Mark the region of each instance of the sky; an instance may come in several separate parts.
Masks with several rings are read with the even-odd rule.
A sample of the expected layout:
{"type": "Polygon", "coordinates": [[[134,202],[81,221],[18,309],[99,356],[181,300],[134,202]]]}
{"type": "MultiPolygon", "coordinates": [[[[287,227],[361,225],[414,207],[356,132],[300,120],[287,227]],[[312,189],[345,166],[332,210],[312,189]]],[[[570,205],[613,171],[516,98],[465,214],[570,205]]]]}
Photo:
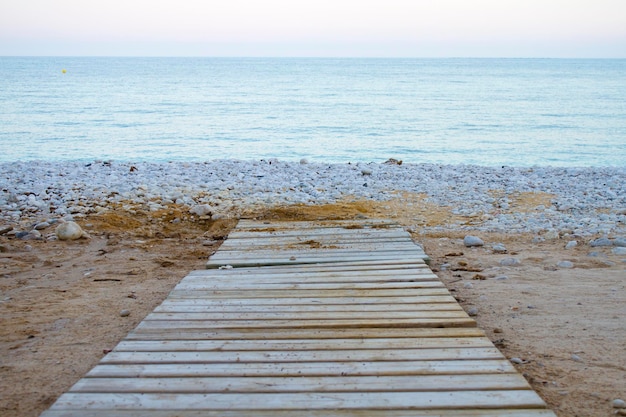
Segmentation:
{"type": "Polygon", "coordinates": [[[300,56],[357,57],[537,57],[626,58],[626,0],[271,0],[0,0],[0,56],[300,56]]]}

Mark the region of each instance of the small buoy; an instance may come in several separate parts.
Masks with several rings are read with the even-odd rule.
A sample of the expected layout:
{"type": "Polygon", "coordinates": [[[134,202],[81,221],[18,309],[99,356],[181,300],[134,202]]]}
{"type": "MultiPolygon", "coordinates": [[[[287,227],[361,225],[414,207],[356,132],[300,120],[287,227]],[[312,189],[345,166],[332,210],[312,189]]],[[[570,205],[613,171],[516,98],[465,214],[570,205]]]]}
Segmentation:
{"type": "Polygon", "coordinates": [[[62,69],[62,73],[65,74],[67,72],[66,69],[62,69]]]}

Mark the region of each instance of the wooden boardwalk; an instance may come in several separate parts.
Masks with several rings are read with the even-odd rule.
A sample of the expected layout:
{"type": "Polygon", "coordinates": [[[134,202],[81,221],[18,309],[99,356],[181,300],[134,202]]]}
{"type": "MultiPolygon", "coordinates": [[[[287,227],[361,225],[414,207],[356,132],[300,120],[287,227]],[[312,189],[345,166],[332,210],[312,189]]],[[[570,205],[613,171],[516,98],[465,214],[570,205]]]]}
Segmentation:
{"type": "Polygon", "coordinates": [[[555,417],[524,379],[474,324],[424,261],[429,259],[401,228],[384,221],[362,221],[263,223],[242,220],[216,254],[207,262],[207,270],[194,271],[184,278],[163,303],[82,379],[58,399],[42,417],[90,417],[311,416],[370,416],[377,417],[452,416],[555,417]]]}

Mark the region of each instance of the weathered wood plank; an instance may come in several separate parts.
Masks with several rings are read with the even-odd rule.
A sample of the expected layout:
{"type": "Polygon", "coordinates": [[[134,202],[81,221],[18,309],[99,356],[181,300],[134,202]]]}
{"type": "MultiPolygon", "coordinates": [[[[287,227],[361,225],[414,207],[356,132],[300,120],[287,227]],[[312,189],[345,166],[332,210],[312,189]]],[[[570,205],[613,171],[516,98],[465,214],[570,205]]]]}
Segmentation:
{"type": "Polygon", "coordinates": [[[362,248],[330,249],[322,248],[316,249],[308,248],[272,249],[247,249],[239,250],[219,251],[211,258],[241,258],[245,259],[254,258],[281,259],[285,257],[297,256],[318,257],[324,257],[328,256],[340,260],[343,258],[347,259],[351,258],[366,259],[377,257],[381,258],[385,257],[389,257],[393,259],[400,256],[411,257],[420,257],[424,254],[416,249],[414,244],[390,246],[380,245],[378,247],[372,245],[362,248]]]}
{"type": "MultiPolygon", "coordinates": [[[[233,300],[244,299],[258,299],[269,298],[273,299],[284,298],[297,298],[302,297],[323,299],[330,298],[374,298],[378,299],[383,298],[402,298],[422,296],[445,296],[450,293],[444,288],[390,289],[354,289],[332,290],[300,290],[296,289],[274,290],[270,289],[242,290],[231,290],[227,289],[219,290],[180,290],[176,288],[169,294],[173,298],[188,298],[223,299],[233,300]]],[[[386,301],[392,303],[395,301],[390,299],[386,301]]]]}
{"type": "Polygon", "coordinates": [[[502,354],[494,347],[489,348],[436,348],[406,349],[334,350],[300,351],[204,351],[134,352],[112,351],[101,359],[100,364],[195,364],[218,363],[247,363],[324,362],[411,361],[422,360],[426,361],[437,360],[465,360],[502,359],[502,354]]]}
{"type": "Polygon", "coordinates": [[[274,284],[266,283],[261,284],[248,282],[249,283],[232,282],[209,282],[184,280],[176,286],[176,290],[207,290],[222,291],[229,290],[254,291],[259,289],[276,291],[279,290],[376,290],[387,289],[411,289],[434,288],[444,288],[443,282],[434,280],[424,281],[362,283],[358,282],[346,283],[278,283],[274,284]]]}
{"type": "Polygon", "coordinates": [[[396,376],[384,377],[376,376],[354,377],[254,377],[244,378],[222,377],[174,378],[83,378],[72,387],[71,392],[130,393],[218,393],[222,392],[237,393],[268,393],[325,392],[396,392],[417,391],[421,392],[440,391],[503,390],[527,390],[530,386],[520,374],[472,374],[470,375],[423,375],[418,378],[411,376],[396,376]]]}
{"type": "MultiPolygon", "coordinates": [[[[140,411],[134,410],[115,410],[115,417],[246,417],[303,417],[430,417],[555,417],[555,414],[548,410],[542,409],[495,409],[469,410],[432,409],[428,410],[369,410],[365,412],[361,410],[290,410],[286,411],[276,410],[267,411],[261,410],[243,410],[239,411],[223,410],[214,411],[208,410],[188,410],[174,409],[165,411],[161,410],[153,410],[140,411]]],[[[50,410],[41,415],[41,417],[112,417],[109,410],[50,410]]]]}
{"type": "Polygon", "coordinates": [[[242,329],[216,330],[197,330],[193,329],[183,330],[174,328],[166,329],[155,329],[137,328],[126,336],[126,340],[241,340],[245,339],[256,340],[264,340],[279,339],[283,340],[304,339],[341,339],[350,338],[354,339],[385,338],[420,338],[443,337],[486,337],[484,332],[480,329],[475,327],[445,328],[417,328],[375,328],[345,329],[315,328],[305,329],[300,328],[280,329],[242,329]]]}
{"type": "Polygon", "coordinates": [[[409,260],[414,262],[426,259],[426,255],[415,252],[403,254],[393,253],[385,255],[379,255],[375,253],[356,255],[341,255],[325,256],[321,255],[299,256],[292,255],[263,258],[252,256],[237,256],[233,257],[226,254],[218,256],[213,255],[206,265],[207,268],[217,268],[228,265],[235,267],[278,265],[305,264],[317,264],[342,262],[384,260],[409,260]]]}
{"type": "Polygon", "coordinates": [[[458,327],[475,326],[475,321],[468,317],[462,316],[454,318],[436,318],[386,319],[360,319],[356,318],[329,320],[318,319],[314,320],[287,319],[267,320],[226,320],[147,320],[140,323],[136,329],[166,330],[171,328],[182,329],[193,329],[197,330],[204,329],[238,329],[245,328],[249,329],[258,328],[357,328],[367,327],[372,328],[396,328],[419,327],[458,327]]]}
{"type": "Polygon", "coordinates": [[[205,270],[200,270],[192,271],[191,274],[198,274],[220,272],[225,272],[231,274],[248,274],[251,272],[257,272],[261,274],[268,273],[276,273],[274,274],[300,272],[323,271],[330,272],[337,271],[357,271],[365,269],[380,269],[385,268],[392,270],[411,268],[429,268],[422,258],[417,258],[413,259],[393,259],[371,260],[341,261],[331,264],[324,263],[314,264],[298,264],[280,265],[258,266],[248,267],[244,266],[234,269],[223,269],[219,271],[205,270]]]}
{"type": "Polygon", "coordinates": [[[196,303],[196,305],[220,305],[224,306],[235,305],[340,305],[353,305],[384,304],[388,305],[407,304],[424,304],[447,303],[456,301],[450,294],[430,295],[394,296],[349,296],[305,297],[306,296],[298,297],[297,296],[276,298],[246,298],[242,297],[236,298],[209,298],[207,290],[199,294],[195,294],[190,291],[175,292],[173,291],[169,294],[168,303],[196,303]]]}
{"type": "Polygon", "coordinates": [[[499,391],[465,391],[421,392],[400,393],[396,392],[356,393],[258,393],[235,394],[228,393],[212,394],[180,394],[94,393],[84,394],[72,392],[62,395],[52,408],[85,409],[159,409],[163,410],[179,408],[217,410],[267,410],[356,409],[425,409],[432,408],[433,404],[441,404],[447,408],[469,408],[474,407],[489,408],[500,407],[504,401],[510,408],[532,407],[543,408],[544,404],[534,391],[528,390],[501,390],[499,391]]]}
{"type": "Polygon", "coordinates": [[[360,314],[366,312],[387,312],[391,313],[398,312],[427,311],[462,311],[460,304],[451,301],[446,303],[420,304],[396,304],[392,305],[382,304],[331,304],[293,305],[277,304],[264,305],[244,304],[226,305],[222,303],[195,304],[191,299],[188,303],[184,301],[163,303],[154,310],[155,313],[174,313],[178,312],[199,313],[205,312],[224,313],[238,313],[277,312],[291,313],[324,312],[331,313],[335,312],[340,313],[351,313],[358,316],[360,314]]]}
{"type": "Polygon", "coordinates": [[[229,286],[240,285],[272,285],[276,286],[282,284],[341,284],[378,283],[382,284],[389,283],[433,282],[434,281],[442,283],[434,274],[422,273],[414,274],[408,269],[407,273],[399,274],[400,275],[375,273],[359,275],[345,275],[324,273],[320,274],[294,274],[282,277],[278,276],[272,280],[271,276],[266,275],[260,276],[230,276],[218,275],[217,277],[205,276],[188,276],[180,283],[209,283],[213,285],[224,285],[229,286]]]}
{"type": "Polygon", "coordinates": [[[277,363],[221,363],[177,364],[100,364],[93,368],[86,376],[90,377],[202,377],[225,376],[238,377],[261,376],[290,376],[294,377],[307,376],[393,376],[404,375],[417,377],[421,375],[515,373],[515,369],[507,359],[476,360],[391,361],[379,362],[309,362],[297,363],[293,362],[277,363]]]}
{"type": "Polygon", "coordinates": [[[411,273],[418,274],[422,273],[427,274],[432,272],[421,258],[416,261],[410,261],[406,262],[402,260],[380,261],[338,262],[332,265],[326,264],[303,264],[251,267],[243,267],[235,269],[231,268],[224,268],[216,270],[198,270],[190,272],[188,276],[252,276],[256,275],[265,276],[278,276],[295,273],[298,274],[329,274],[348,275],[385,273],[392,274],[402,274],[411,273]]]}
{"type": "Polygon", "coordinates": [[[279,312],[266,312],[260,311],[248,313],[244,312],[178,312],[174,313],[154,312],[148,315],[144,320],[147,321],[202,321],[206,322],[211,321],[266,321],[270,322],[278,320],[282,321],[287,320],[301,321],[308,320],[351,320],[355,319],[362,320],[384,320],[427,319],[435,318],[442,319],[448,319],[467,318],[468,316],[463,310],[449,311],[433,310],[435,311],[390,312],[384,312],[376,311],[372,312],[366,311],[357,314],[353,311],[345,312],[279,312]]]}
{"type": "Polygon", "coordinates": [[[156,352],[163,351],[167,352],[178,351],[268,351],[276,350],[285,351],[332,350],[409,349],[434,348],[451,348],[472,347],[489,348],[494,346],[486,337],[434,337],[432,338],[387,338],[335,339],[331,340],[323,339],[254,340],[247,339],[241,340],[183,340],[161,341],[137,341],[123,340],[115,347],[115,351],[126,352],[156,352]]]}

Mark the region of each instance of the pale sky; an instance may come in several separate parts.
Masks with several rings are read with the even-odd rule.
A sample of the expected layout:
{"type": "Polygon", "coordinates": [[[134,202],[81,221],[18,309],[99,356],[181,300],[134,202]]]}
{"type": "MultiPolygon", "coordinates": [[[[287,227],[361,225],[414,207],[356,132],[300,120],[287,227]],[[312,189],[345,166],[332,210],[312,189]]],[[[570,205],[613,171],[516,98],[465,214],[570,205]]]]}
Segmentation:
{"type": "Polygon", "coordinates": [[[439,57],[608,57],[626,58],[626,0],[299,0],[0,0],[0,55],[209,56],[304,56],[439,57]]]}

